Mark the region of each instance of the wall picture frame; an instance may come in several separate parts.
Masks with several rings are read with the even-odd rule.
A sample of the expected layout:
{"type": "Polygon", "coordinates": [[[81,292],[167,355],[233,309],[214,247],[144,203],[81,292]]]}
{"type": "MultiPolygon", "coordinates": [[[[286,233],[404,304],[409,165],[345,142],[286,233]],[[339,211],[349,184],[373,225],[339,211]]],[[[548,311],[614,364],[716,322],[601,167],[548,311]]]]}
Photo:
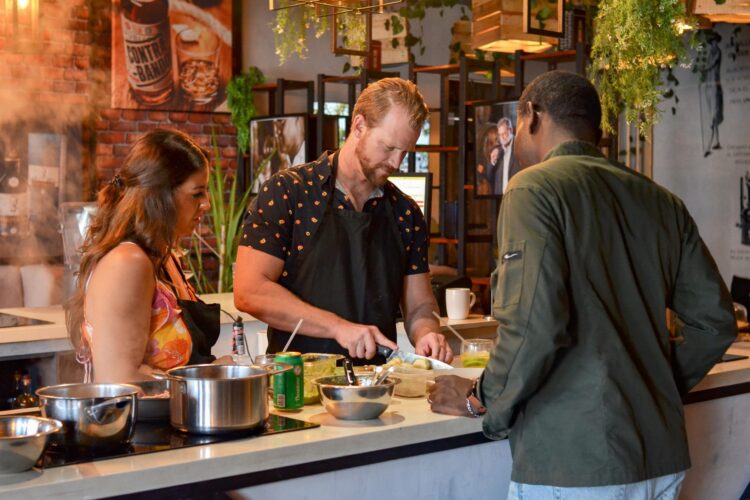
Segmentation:
{"type": "Polygon", "coordinates": [[[313,143],[311,121],[310,116],[303,113],[289,114],[254,118],[250,120],[249,172],[247,178],[255,181],[252,185],[252,192],[257,193],[259,189],[273,174],[290,167],[312,161],[311,148],[313,143]]]}
{"type": "Polygon", "coordinates": [[[475,148],[474,187],[475,198],[497,198],[501,197],[507,183],[521,168],[514,152],[518,102],[514,100],[502,100],[474,104],[473,109],[475,148]]]}
{"type": "Polygon", "coordinates": [[[552,37],[564,38],[564,4],[563,0],[523,0],[523,32],[526,33],[552,37]]]}
{"type": "Polygon", "coordinates": [[[111,107],[118,109],[131,109],[210,112],[228,112],[226,89],[236,67],[236,55],[233,50],[237,36],[234,16],[239,10],[236,0],[197,0],[193,2],[158,0],[142,3],[135,0],[113,0],[111,47],[111,107]]]}

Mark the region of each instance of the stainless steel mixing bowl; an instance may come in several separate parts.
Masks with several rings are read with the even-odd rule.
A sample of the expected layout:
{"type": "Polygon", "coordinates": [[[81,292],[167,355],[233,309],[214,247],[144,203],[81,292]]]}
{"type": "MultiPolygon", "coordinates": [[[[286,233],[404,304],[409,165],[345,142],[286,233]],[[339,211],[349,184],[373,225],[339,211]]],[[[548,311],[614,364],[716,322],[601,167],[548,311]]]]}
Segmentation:
{"type": "Polygon", "coordinates": [[[52,436],[51,443],[68,451],[75,449],[92,449],[121,447],[130,442],[133,436],[137,406],[136,397],[140,390],[137,386],[126,384],[65,384],[41,388],[37,391],[42,407],[42,416],[60,420],[63,425],[63,431],[52,436]]]}
{"type": "Polygon", "coordinates": [[[61,430],[63,424],[56,420],[30,416],[9,416],[0,418],[0,474],[15,473],[30,469],[36,462],[44,451],[49,436],[61,430]]]}
{"type": "Polygon", "coordinates": [[[313,381],[318,387],[320,394],[321,402],[327,411],[337,418],[344,420],[364,420],[377,418],[385,411],[390,404],[397,380],[392,378],[386,379],[381,385],[371,385],[374,379],[374,375],[363,375],[357,374],[358,386],[349,386],[345,376],[323,377],[318,378],[313,381]]]}

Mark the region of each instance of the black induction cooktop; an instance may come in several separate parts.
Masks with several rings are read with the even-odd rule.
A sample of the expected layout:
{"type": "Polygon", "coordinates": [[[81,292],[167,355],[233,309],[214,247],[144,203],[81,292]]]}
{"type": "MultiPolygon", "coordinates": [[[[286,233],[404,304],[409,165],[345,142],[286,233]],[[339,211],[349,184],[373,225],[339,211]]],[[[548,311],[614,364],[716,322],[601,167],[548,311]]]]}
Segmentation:
{"type": "Polygon", "coordinates": [[[156,452],[224,442],[319,427],[319,425],[279,415],[271,414],[263,427],[254,430],[212,435],[191,434],[178,431],[172,428],[168,422],[137,422],[132,443],[117,449],[110,449],[93,452],[87,452],[59,450],[52,446],[48,448],[36,464],[39,468],[50,468],[93,461],[124,457],[156,452]]]}
{"type": "Polygon", "coordinates": [[[51,322],[10,314],[4,313],[0,313],[0,328],[5,328],[25,326],[29,326],[47,324],[52,324],[51,322]]]}

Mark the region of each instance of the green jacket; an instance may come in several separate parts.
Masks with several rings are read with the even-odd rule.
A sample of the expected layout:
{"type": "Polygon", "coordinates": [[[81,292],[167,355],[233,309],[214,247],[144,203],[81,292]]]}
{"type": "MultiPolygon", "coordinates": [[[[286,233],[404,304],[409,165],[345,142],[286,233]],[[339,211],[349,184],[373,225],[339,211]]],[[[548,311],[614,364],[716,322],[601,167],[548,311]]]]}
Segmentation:
{"type": "Polygon", "coordinates": [[[498,224],[500,252],[494,279],[493,313],[499,324],[499,342],[480,381],[479,393],[488,410],[483,423],[484,434],[494,439],[509,437],[514,459],[512,479],[517,482],[562,486],[595,486],[635,482],[688,469],[690,464],[680,397],[704,377],[737,335],[732,301],[711,256],[681,200],[642,175],[606,160],[592,144],[573,140],[559,145],[540,163],[514,176],[503,198],[498,224]],[[683,324],[681,342],[670,341],[666,320],[667,307],[676,313],[683,324]]]}

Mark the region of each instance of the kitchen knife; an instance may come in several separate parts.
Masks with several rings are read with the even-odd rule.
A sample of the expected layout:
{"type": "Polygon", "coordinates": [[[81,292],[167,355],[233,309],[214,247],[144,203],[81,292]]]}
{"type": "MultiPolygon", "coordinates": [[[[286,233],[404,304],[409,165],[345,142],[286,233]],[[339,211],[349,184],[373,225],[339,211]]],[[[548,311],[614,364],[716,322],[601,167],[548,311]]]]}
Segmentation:
{"type": "Polygon", "coordinates": [[[454,369],[451,365],[433,358],[431,358],[413,353],[405,352],[399,349],[393,350],[385,346],[378,344],[377,347],[377,353],[385,357],[387,362],[389,362],[396,358],[401,359],[403,363],[409,364],[413,364],[415,360],[420,359],[427,360],[431,365],[431,369],[454,369]]]}

